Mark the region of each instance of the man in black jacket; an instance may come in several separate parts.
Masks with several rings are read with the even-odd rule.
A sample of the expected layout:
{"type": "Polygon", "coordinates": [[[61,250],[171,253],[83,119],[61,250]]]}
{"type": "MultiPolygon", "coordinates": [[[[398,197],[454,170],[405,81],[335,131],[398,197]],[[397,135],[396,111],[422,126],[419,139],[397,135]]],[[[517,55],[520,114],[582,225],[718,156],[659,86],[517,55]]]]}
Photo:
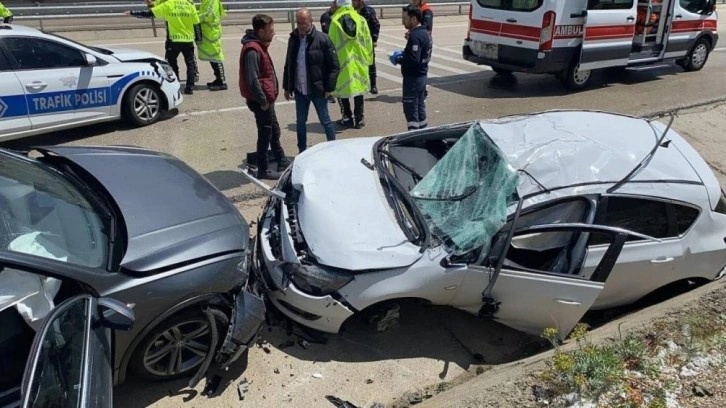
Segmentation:
{"type": "Polygon", "coordinates": [[[283,87],[286,99],[290,100],[294,95],[296,107],[296,127],[299,152],[303,152],[307,147],[306,125],[311,101],[314,106],[321,124],[325,130],[327,140],[335,140],[335,131],[328,110],[328,96],[335,90],[339,69],[338,58],[331,40],[327,35],[316,30],[313,24],[311,12],[305,8],[300,8],[296,14],[297,28],[291,33],[289,38],[283,80],[283,87]]]}
{"type": "Polygon", "coordinates": [[[422,26],[423,14],[420,8],[409,4],[405,9],[403,20],[408,33],[408,40],[402,55],[396,62],[401,64],[401,70],[403,78],[402,90],[403,96],[403,107],[408,130],[421,129],[427,127],[427,120],[425,108],[425,93],[429,61],[431,57],[432,45],[431,38],[426,28],[422,26]]]}
{"type": "MultiPolygon", "coordinates": [[[[374,47],[376,47],[380,31],[380,24],[376,14],[375,9],[367,5],[364,0],[353,0],[352,2],[353,6],[368,23],[372,41],[374,47]]],[[[378,94],[376,83],[376,79],[377,75],[375,61],[375,51],[374,49],[373,58],[373,62],[369,67],[369,76],[371,88],[370,90],[371,94],[378,94]]]]}

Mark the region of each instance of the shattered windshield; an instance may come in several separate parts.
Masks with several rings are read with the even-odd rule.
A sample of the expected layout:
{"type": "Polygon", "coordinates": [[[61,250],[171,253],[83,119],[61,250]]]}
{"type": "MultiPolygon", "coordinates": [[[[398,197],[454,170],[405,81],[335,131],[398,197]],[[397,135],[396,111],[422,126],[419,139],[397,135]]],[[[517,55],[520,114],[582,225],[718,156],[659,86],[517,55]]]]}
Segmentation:
{"type": "Polygon", "coordinates": [[[487,135],[478,123],[474,123],[467,131],[409,193],[424,216],[431,232],[443,240],[459,256],[487,244],[506,222],[507,206],[516,200],[516,190],[519,180],[517,171],[509,164],[500,150],[487,135]]]}

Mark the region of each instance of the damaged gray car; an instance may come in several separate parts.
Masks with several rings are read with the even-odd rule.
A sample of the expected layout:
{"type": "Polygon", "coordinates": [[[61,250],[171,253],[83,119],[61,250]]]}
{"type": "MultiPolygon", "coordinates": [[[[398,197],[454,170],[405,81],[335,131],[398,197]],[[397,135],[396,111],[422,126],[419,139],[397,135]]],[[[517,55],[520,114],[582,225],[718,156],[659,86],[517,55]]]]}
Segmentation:
{"type": "Polygon", "coordinates": [[[715,176],[701,156],[667,123],[610,113],[586,111],[553,111],[436,127],[387,137],[359,138],[322,143],[298,155],[274,188],[268,189],[270,197],[260,221],[251,268],[265,284],[271,303],[292,320],[314,329],[335,334],[350,317],[371,311],[380,330],[397,320],[396,299],[421,299],[436,305],[448,305],[531,334],[540,335],[545,328],[556,327],[564,338],[588,310],[609,308],[629,304],[665,286],[693,280],[711,281],[722,274],[726,263],[726,201],[715,176]]]}
{"type": "MultiPolygon", "coordinates": [[[[265,308],[261,288],[248,278],[249,226],[232,203],[205,178],[173,156],[133,147],[60,147],[36,148],[32,155],[0,149],[0,407],[17,400],[33,337],[43,333],[42,324],[65,300],[76,317],[62,324],[60,337],[83,332],[94,318],[82,310],[115,304],[115,309],[105,309],[110,314],[129,310],[134,319],[115,332],[105,349],[115,385],[123,382],[129,372],[146,379],[161,380],[193,375],[189,384],[192,388],[211,370],[223,370],[243,355],[254,341],[264,321],[265,308]]],[[[79,363],[84,354],[67,348],[52,351],[58,360],[55,366],[44,360],[45,368],[66,379],[60,385],[46,378],[47,389],[35,390],[31,399],[47,398],[47,392],[76,393],[90,375],[105,375],[79,363]],[[81,378],[72,370],[83,370],[81,378]]],[[[103,389],[90,391],[96,399],[111,392],[103,383],[103,389]]],[[[71,341],[45,340],[52,348],[71,341]]]]}

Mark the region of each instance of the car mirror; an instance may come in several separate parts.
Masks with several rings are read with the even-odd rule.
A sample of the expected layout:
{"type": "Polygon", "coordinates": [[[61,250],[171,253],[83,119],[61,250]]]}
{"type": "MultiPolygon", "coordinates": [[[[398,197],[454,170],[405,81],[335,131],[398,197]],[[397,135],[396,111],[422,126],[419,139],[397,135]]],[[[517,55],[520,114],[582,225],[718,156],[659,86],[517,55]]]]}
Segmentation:
{"type": "Polygon", "coordinates": [[[88,53],[84,54],[84,59],[87,67],[88,66],[95,66],[97,62],[97,60],[95,56],[91,54],[86,54],[88,53]]]}
{"type": "Polygon", "coordinates": [[[117,300],[108,298],[102,298],[97,301],[101,318],[101,324],[106,327],[116,330],[123,330],[127,331],[132,329],[135,319],[135,315],[132,309],[128,306],[117,300]]]}

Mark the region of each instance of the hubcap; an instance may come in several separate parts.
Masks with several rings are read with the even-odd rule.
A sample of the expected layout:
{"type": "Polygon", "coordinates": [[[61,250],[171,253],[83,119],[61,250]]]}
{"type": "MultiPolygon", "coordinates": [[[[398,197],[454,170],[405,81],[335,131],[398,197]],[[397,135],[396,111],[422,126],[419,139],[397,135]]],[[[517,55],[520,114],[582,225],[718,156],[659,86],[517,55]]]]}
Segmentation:
{"type": "Polygon", "coordinates": [[[160,106],[158,95],[153,89],[145,88],[138,92],[134,100],[134,110],[137,117],[144,121],[150,121],[154,119],[159,112],[160,106]]]}
{"type": "Polygon", "coordinates": [[[202,319],[184,322],[174,326],[158,335],[153,340],[144,352],[143,361],[144,367],[149,373],[159,376],[169,376],[187,372],[201,364],[209,351],[209,344],[211,336],[208,323],[202,319]]]}
{"type": "Polygon", "coordinates": [[[578,85],[582,85],[587,82],[590,77],[592,71],[588,70],[580,70],[578,65],[574,72],[573,78],[574,82],[578,85]]]}
{"type": "Polygon", "coordinates": [[[701,43],[695,49],[692,56],[692,65],[696,68],[700,68],[705,62],[707,54],[707,47],[701,43]]]}

